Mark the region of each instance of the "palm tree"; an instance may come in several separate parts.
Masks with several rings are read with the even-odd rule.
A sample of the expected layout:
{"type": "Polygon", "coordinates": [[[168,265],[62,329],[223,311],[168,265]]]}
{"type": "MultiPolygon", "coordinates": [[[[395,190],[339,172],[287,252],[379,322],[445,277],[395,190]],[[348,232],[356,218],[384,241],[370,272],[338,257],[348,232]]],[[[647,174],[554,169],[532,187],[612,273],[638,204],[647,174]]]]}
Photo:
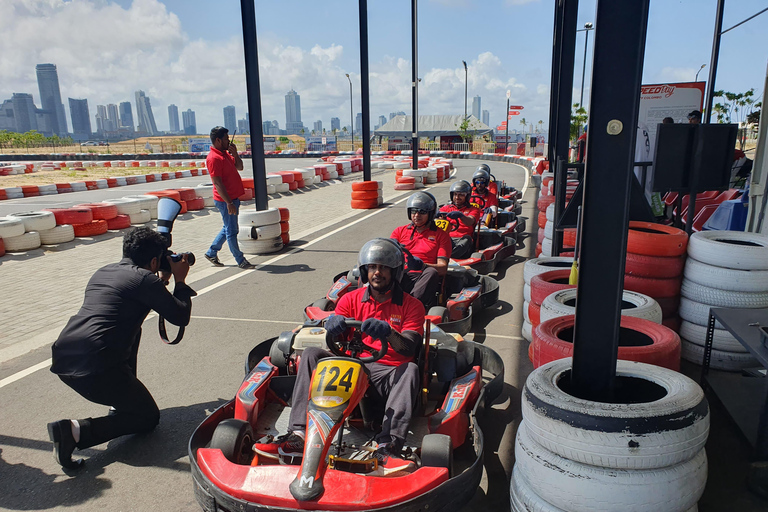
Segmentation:
{"type": "Polygon", "coordinates": [[[538,123],[537,122],[539,129],[538,127],[539,132],[542,132],[543,130],[543,120],[539,120],[538,123]]]}
{"type": "Polygon", "coordinates": [[[525,118],[522,118],[519,123],[520,124],[523,126],[523,134],[525,134],[525,130],[527,125],[527,122],[525,118]]]}

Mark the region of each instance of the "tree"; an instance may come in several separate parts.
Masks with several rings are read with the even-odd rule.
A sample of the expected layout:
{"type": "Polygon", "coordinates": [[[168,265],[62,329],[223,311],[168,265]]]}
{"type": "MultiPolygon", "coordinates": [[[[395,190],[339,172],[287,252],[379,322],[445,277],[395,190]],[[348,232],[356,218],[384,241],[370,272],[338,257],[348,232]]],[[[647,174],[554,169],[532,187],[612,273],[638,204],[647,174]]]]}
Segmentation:
{"type": "Polygon", "coordinates": [[[305,129],[303,127],[300,131],[300,133],[302,136],[303,137],[305,133],[305,129]]]}
{"type": "Polygon", "coordinates": [[[573,110],[571,114],[571,120],[569,133],[570,137],[570,140],[575,140],[579,137],[580,133],[581,126],[585,124],[588,119],[587,111],[578,103],[574,103],[573,106],[573,110]]]}
{"type": "Polygon", "coordinates": [[[525,118],[522,118],[519,123],[520,124],[523,126],[523,134],[525,134],[525,131],[527,126],[527,122],[525,118]]]}
{"type": "Polygon", "coordinates": [[[457,132],[464,142],[471,142],[474,138],[476,134],[476,130],[470,126],[470,117],[466,117],[462,122],[457,129],[457,132]]]}
{"type": "Polygon", "coordinates": [[[538,131],[541,132],[543,131],[543,120],[540,120],[537,122],[538,126],[538,131]]]}
{"type": "Polygon", "coordinates": [[[716,98],[721,98],[722,102],[716,102],[712,109],[716,117],[718,123],[736,123],[739,125],[738,132],[738,138],[740,147],[743,151],[746,141],[746,137],[748,130],[747,126],[749,117],[753,112],[755,108],[760,108],[761,102],[755,103],[754,96],[754,88],[752,88],[743,93],[734,93],[721,90],[715,91],[713,95],[716,98]]]}

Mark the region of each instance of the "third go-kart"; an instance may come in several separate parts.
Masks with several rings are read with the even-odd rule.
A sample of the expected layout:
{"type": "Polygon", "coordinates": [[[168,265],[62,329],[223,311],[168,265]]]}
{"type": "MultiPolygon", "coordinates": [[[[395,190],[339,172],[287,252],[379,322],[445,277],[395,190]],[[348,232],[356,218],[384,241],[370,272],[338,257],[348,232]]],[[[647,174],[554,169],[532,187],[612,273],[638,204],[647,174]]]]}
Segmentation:
{"type": "MultiPolygon", "coordinates": [[[[372,454],[370,445],[383,413],[381,399],[369,390],[365,362],[375,361],[386,353],[387,343],[378,351],[366,356],[359,333],[343,338],[330,337],[324,328],[309,324],[259,343],[246,358],[246,376],[233,400],[216,410],[197,427],[189,442],[189,455],[196,499],[205,512],[282,512],[295,510],[405,512],[455,510],[468,501],[475,492],[481,478],[484,441],[478,418],[500,393],[503,383],[504,364],[493,349],[446,334],[437,326],[428,329],[417,355],[422,389],[401,457],[409,463],[389,472],[372,454]],[[303,351],[310,346],[328,348],[336,356],[319,360],[312,377],[308,399],[306,439],[301,466],[281,464],[281,459],[253,450],[286,429],[297,368],[303,351]]],[[[358,331],[360,323],[348,323],[358,331]]]]}

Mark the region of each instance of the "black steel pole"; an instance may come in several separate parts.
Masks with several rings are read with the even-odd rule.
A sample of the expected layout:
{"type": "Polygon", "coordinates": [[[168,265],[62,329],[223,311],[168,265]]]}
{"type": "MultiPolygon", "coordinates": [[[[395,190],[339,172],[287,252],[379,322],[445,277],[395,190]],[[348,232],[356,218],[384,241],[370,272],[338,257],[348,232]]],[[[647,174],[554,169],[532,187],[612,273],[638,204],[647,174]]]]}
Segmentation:
{"type": "Polygon", "coordinates": [[[625,0],[621,2],[597,0],[595,25],[600,27],[595,36],[590,97],[590,129],[587,144],[580,246],[578,290],[573,342],[574,348],[571,378],[571,395],[608,403],[613,396],[620,327],[620,317],[629,215],[629,197],[634,165],[634,153],[648,16],[649,0],[625,0]]]}
{"type": "Polygon", "coordinates": [[[257,40],[255,16],[255,8],[253,0],[241,0],[241,13],[243,29],[243,33],[248,110],[251,114],[249,127],[252,139],[251,156],[255,193],[255,205],[257,210],[262,211],[268,209],[268,202],[266,176],[266,170],[263,141],[263,132],[258,59],[257,40]]]}
{"type": "Polygon", "coordinates": [[[364,172],[363,179],[366,181],[371,181],[370,126],[369,101],[369,80],[368,49],[368,31],[367,0],[359,0],[360,49],[361,73],[361,88],[362,122],[361,133],[363,137],[363,156],[364,172]]]}
{"type": "Polygon", "coordinates": [[[467,88],[468,76],[467,65],[466,61],[462,61],[464,66],[465,72],[465,87],[464,116],[465,121],[467,117],[467,88]]]}
{"type": "Polygon", "coordinates": [[[555,106],[557,113],[556,130],[556,137],[554,141],[551,136],[549,140],[555,142],[555,158],[551,163],[556,163],[558,158],[568,162],[568,157],[570,137],[570,128],[573,91],[574,61],[576,48],[576,30],[578,14],[578,0],[562,0],[563,4],[562,23],[561,50],[559,62],[557,97],[555,99],[555,106]]]}
{"type": "Polygon", "coordinates": [[[718,0],[717,11],[715,23],[709,73],[709,78],[707,84],[705,107],[704,113],[702,117],[702,122],[706,124],[710,124],[713,103],[713,99],[719,55],[720,44],[725,2],[725,0],[718,0]]]}
{"type": "Polygon", "coordinates": [[[418,129],[418,41],[417,30],[418,26],[417,17],[417,0],[411,0],[412,22],[412,169],[418,169],[419,142],[418,129]]]}
{"type": "Polygon", "coordinates": [[[585,43],[584,50],[583,65],[581,83],[581,88],[579,105],[582,109],[584,107],[583,102],[584,87],[585,75],[586,63],[587,53],[588,39],[589,29],[585,28],[585,43]]]}
{"type": "Polygon", "coordinates": [[[558,79],[560,66],[560,56],[562,48],[562,25],[564,5],[562,0],[555,2],[554,18],[553,39],[550,94],[549,131],[548,159],[552,170],[556,164],[555,155],[555,149],[557,137],[558,119],[557,100],[559,96],[559,83],[558,79]]]}
{"type": "Polygon", "coordinates": [[[510,99],[508,95],[507,100],[507,106],[505,116],[505,145],[504,154],[508,154],[508,133],[509,115],[509,111],[510,99]]]}

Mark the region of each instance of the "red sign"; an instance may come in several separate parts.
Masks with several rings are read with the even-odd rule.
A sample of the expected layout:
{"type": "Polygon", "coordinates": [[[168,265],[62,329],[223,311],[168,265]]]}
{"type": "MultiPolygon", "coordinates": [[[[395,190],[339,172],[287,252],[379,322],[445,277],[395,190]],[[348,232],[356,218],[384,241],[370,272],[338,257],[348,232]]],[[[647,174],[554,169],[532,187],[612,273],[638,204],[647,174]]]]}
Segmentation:
{"type": "Polygon", "coordinates": [[[520,115],[520,111],[510,111],[509,114],[508,118],[511,118],[513,116],[520,115]]]}
{"type": "Polygon", "coordinates": [[[516,105],[512,105],[508,108],[511,110],[522,110],[525,108],[522,106],[516,105]]]}

